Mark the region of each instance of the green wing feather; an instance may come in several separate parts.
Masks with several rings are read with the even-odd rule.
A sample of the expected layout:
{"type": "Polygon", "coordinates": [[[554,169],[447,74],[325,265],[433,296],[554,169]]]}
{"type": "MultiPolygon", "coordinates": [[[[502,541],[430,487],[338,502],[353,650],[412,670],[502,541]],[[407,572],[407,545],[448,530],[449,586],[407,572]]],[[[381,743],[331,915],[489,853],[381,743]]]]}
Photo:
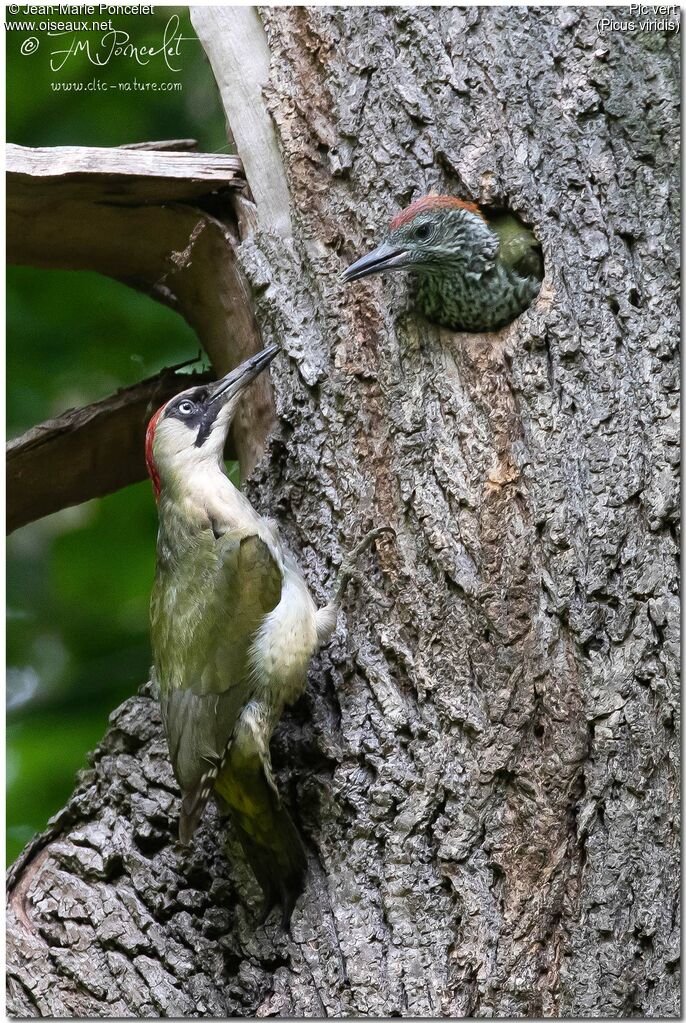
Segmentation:
{"type": "Polygon", "coordinates": [[[151,605],[151,633],[156,672],[160,686],[160,702],[172,763],[178,782],[185,794],[192,791],[212,763],[223,755],[239,714],[251,696],[249,652],[252,641],[265,615],[277,605],[281,597],[282,573],[267,544],[257,536],[229,531],[217,540],[207,531],[172,573],[159,568],[151,605]]]}
{"type": "Polygon", "coordinates": [[[489,223],[498,236],[500,245],[499,254],[501,260],[506,267],[514,271],[521,277],[534,277],[540,281],[543,277],[543,265],[541,249],[539,244],[532,231],[524,226],[518,219],[508,213],[500,213],[489,216],[489,223]]]}
{"type": "Polygon", "coordinates": [[[250,647],[263,618],[281,601],[283,573],[267,544],[255,535],[246,536],[230,532],[215,540],[203,535],[190,555],[184,559],[185,575],[177,567],[172,574],[159,569],[151,607],[153,649],[160,686],[162,713],[175,774],[184,794],[178,832],[182,843],[190,840],[213,786],[225,809],[229,811],[245,853],[265,895],[264,916],[278,902],[286,925],[296,899],[303,887],[306,868],[305,851],[296,828],[280,800],[270,773],[269,754],[230,742],[238,718],[252,694],[250,647]]]}

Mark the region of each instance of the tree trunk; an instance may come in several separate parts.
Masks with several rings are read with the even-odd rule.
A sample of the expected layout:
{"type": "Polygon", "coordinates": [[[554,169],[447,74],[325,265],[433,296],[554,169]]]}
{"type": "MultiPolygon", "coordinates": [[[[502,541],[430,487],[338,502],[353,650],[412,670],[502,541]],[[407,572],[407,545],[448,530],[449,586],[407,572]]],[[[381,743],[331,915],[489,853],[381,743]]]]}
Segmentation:
{"type": "Polygon", "coordinates": [[[12,878],[8,959],[11,1011],[20,1015],[461,1016],[678,1016],[678,512],[678,37],[653,31],[598,32],[604,10],[556,8],[202,8],[192,18],[214,68],[256,205],[257,226],[238,251],[265,344],[278,340],[284,351],[272,367],[278,423],[247,490],[257,506],[277,519],[319,602],[326,600],[342,555],[369,527],[389,523],[398,534],[363,557],[364,582],[350,589],[335,641],[313,663],[307,695],[280,725],[273,747],[280,787],[298,820],[309,851],[309,880],[286,935],[275,919],[256,925],[257,890],[226,827],[210,811],[188,853],[174,846],[178,802],[154,702],[144,694],[122,706],[74,797],[48,834],[25,853],[12,878]],[[431,189],[515,210],[543,243],[547,277],[533,308],[496,335],[468,336],[437,329],[414,313],[405,279],[341,284],[340,270],[376,243],[393,213],[431,189]]]}

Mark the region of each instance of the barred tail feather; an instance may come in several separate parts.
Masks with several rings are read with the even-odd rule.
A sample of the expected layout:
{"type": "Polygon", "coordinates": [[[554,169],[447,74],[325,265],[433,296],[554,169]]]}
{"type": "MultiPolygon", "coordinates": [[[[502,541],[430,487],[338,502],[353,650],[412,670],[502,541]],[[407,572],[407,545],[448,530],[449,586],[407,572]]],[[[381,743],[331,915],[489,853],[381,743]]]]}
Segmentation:
{"type": "Polygon", "coordinates": [[[184,845],[189,845],[206,805],[212,790],[212,784],[209,779],[209,772],[204,774],[196,786],[183,797],[179,821],[179,841],[184,845]]]}
{"type": "Polygon", "coordinates": [[[230,750],[230,743],[221,759],[213,762],[191,789],[184,793],[179,820],[179,839],[182,845],[188,845],[191,840],[213,790],[218,776],[223,769],[230,750]]]}

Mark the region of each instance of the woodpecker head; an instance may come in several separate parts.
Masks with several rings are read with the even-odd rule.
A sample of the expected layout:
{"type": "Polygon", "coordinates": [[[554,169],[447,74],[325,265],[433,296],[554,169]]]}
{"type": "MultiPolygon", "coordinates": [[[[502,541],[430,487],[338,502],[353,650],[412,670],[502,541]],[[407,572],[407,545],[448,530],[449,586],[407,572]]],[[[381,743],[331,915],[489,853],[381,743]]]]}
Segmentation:
{"type": "Polygon", "coordinates": [[[237,368],[216,382],[191,388],[177,395],[158,410],[148,424],[145,449],[147,470],[151,478],[156,498],[160,496],[162,489],[179,476],[185,476],[192,470],[203,464],[214,465],[221,461],[226,438],[239,401],[245,389],[269,364],[279,350],[277,345],[273,345],[246,360],[237,368]]]}
{"type": "Polygon", "coordinates": [[[449,196],[429,195],[415,201],[392,220],[384,241],[374,250],[353,263],[343,274],[343,280],[350,281],[389,270],[413,270],[421,273],[442,275],[463,272],[479,273],[493,261],[498,249],[498,240],[477,205],[449,196]]]}

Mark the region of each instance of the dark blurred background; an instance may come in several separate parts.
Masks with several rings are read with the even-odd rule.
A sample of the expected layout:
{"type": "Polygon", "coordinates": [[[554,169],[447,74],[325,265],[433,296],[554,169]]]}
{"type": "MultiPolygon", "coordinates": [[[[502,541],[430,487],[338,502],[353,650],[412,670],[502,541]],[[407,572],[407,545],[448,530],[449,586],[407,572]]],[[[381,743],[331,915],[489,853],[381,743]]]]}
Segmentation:
{"type": "MultiPolygon", "coordinates": [[[[104,732],[110,712],[146,680],[149,666],[148,602],[154,567],[156,512],[149,484],[143,483],[97,501],[66,510],[16,531],[7,544],[7,856],[10,863],[32,836],[63,805],[73,788],[74,776],[104,732]]],[[[14,438],[32,425],[72,407],[90,402],[198,353],[199,345],[193,332],[175,313],[122,285],[95,274],[9,267],[7,274],[7,437],[14,438]]],[[[202,151],[228,151],[223,114],[211,70],[191,25],[187,8],[156,8],[153,16],[114,17],[114,27],[128,32],[135,45],[158,46],[170,17],[179,15],[181,33],[194,40],[182,43],[174,74],[159,57],[143,67],[114,59],[104,67],[94,67],[85,51],[72,56],[60,72],[50,70],[49,51],[58,45],[41,31],[7,32],[7,140],[27,146],[79,145],[108,146],[163,139],[196,138],[202,151]],[[181,82],[181,91],[54,91],[53,82],[128,82],[135,77],[140,82],[181,82]],[[19,48],[30,36],[38,38],[39,50],[24,57],[19,48]]],[[[78,32],[74,38],[96,40],[99,36],[78,32]]]]}

